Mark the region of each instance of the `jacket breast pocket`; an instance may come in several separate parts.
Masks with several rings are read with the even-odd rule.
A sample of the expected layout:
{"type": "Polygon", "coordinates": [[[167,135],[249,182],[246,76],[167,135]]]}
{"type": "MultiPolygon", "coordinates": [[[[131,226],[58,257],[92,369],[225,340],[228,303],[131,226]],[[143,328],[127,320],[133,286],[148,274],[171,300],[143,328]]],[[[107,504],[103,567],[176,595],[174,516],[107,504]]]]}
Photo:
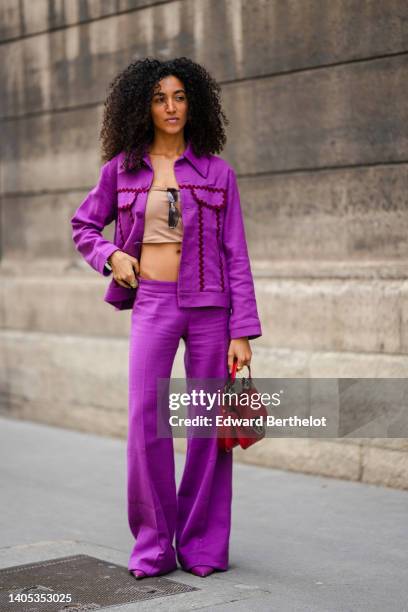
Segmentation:
{"type": "Polygon", "coordinates": [[[226,201],[227,193],[226,189],[209,186],[193,187],[191,190],[192,201],[197,210],[197,219],[200,236],[204,240],[211,243],[215,237],[219,247],[221,246],[221,239],[226,201]]]}
{"type": "Polygon", "coordinates": [[[136,214],[136,203],[139,192],[131,190],[118,191],[117,198],[117,206],[118,210],[117,219],[117,230],[116,234],[118,239],[122,246],[123,246],[135,222],[136,214]]]}

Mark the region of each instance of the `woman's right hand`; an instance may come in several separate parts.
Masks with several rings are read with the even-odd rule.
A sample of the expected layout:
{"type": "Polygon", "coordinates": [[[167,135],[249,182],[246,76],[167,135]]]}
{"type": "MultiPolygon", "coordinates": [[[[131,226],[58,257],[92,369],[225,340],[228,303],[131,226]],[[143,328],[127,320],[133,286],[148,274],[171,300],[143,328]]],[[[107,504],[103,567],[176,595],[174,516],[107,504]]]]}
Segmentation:
{"type": "Polygon", "coordinates": [[[125,288],[130,288],[128,287],[136,288],[138,284],[135,274],[139,274],[139,263],[136,258],[120,250],[117,250],[107,259],[112,268],[113,277],[118,284],[125,288]]]}

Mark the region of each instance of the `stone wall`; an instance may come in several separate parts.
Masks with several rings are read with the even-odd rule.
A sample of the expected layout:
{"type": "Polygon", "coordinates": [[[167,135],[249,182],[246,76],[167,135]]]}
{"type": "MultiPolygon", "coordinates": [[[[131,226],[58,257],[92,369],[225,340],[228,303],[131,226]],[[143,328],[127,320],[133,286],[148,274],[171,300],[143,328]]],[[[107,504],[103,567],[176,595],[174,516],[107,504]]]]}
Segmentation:
{"type": "MultiPolygon", "coordinates": [[[[236,167],[245,213],[247,234],[264,336],[252,343],[255,377],[406,377],[408,369],[408,200],[408,54],[408,4],[402,0],[377,1],[273,0],[175,0],[167,2],[119,0],[4,1],[0,3],[2,153],[1,158],[1,251],[0,256],[1,412],[5,415],[125,437],[127,422],[127,355],[130,311],[117,312],[102,300],[107,282],[79,259],[71,240],[70,216],[97,180],[100,164],[98,136],[106,87],[115,74],[134,59],[147,55],[165,58],[186,55],[205,65],[222,85],[225,109],[229,118],[228,145],[222,155],[236,167]]],[[[408,440],[360,439],[350,440],[269,439],[235,455],[241,461],[408,489],[408,440]]],[[[173,368],[173,376],[183,376],[181,348],[173,368]]]]}

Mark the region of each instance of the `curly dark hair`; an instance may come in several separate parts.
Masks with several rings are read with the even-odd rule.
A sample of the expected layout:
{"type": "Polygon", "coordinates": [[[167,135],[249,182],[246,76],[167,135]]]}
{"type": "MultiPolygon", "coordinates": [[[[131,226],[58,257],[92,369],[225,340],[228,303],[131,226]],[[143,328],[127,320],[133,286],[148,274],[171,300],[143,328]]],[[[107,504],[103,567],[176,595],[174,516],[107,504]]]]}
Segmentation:
{"type": "Polygon", "coordinates": [[[223,123],[228,125],[229,121],[221,108],[220,95],[221,88],[204,67],[185,57],[164,61],[149,57],[133,62],[114,78],[110,84],[104,106],[103,121],[100,136],[102,143],[102,160],[108,161],[121,151],[126,151],[124,166],[125,170],[135,170],[141,166],[141,159],[145,145],[154,142],[154,128],[150,110],[155,85],[164,77],[172,75],[180,79],[184,85],[188,102],[188,116],[184,131],[185,140],[190,140],[194,153],[198,156],[219,153],[225,144],[226,138],[223,123]]]}

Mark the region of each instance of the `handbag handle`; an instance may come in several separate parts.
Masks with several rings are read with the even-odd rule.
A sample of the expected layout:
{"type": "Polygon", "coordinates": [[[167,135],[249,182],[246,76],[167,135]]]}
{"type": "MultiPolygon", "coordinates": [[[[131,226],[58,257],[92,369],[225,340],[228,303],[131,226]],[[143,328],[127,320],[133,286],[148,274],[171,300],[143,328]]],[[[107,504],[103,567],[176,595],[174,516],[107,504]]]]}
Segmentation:
{"type": "MultiPolygon", "coordinates": [[[[230,379],[232,383],[235,381],[238,362],[236,359],[234,359],[230,376],[230,379]]],[[[245,367],[247,367],[249,372],[249,379],[252,380],[250,365],[246,365],[245,367]]]]}

